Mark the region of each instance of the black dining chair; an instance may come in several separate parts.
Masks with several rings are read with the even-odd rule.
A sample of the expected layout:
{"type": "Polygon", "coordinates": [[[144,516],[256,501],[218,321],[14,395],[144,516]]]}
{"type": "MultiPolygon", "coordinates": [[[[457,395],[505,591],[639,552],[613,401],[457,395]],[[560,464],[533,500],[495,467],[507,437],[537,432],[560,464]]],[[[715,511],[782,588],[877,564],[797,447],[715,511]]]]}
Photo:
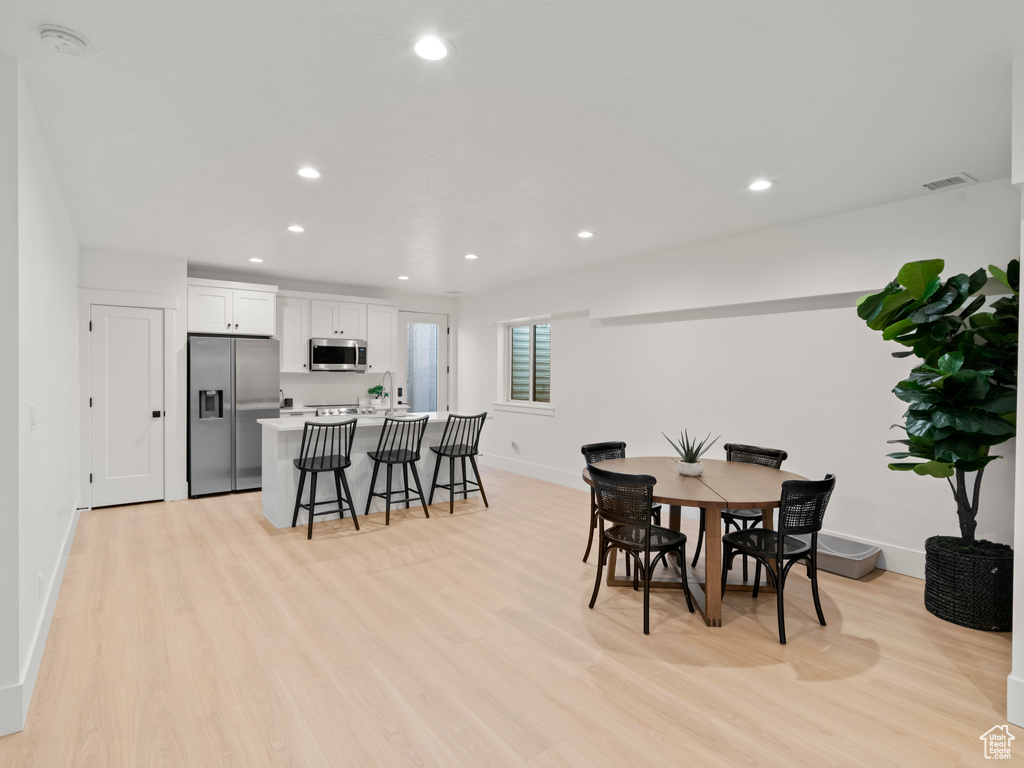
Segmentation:
{"type": "Polygon", "coordinates": [[[677,552],[682,572],[682,587],[689,612],[693,613],[694,609],[687,581],[685,548],[686,538],[685,533],[652,525],[653,488],[657,480],[651,475],[634,475],[611,472],[591,466],[589,470],[597,501],[599,537],[599,558],[595,585],[589,608],[594,608],[602,580],[603,565],[611,548],[618,548],[633,560],[636,574],[642,580],[644,588],[644,633],[649,635],[649,599],[651,575],[659,560],[665,561],[669,552],[677,552]],[[608,522],[613,526],[605,530],[604,521],[608,522]]]}
{"type": "Polygon", "coordinates": [[[359,526],[345,472],[351,464],[351,453],[356,423],[356,418],[341,422],[329,423],[305,422],[299,456],[293,463],[300,473],[294,509],[292,527],[296,526],[300,507],[309,511],[307,540],[312,538],[314,516],[339,513],[339,519],[343,519],[345,510],[349,511],[357,531],[359,526]],[[337,509],[315,512],[315,506],[334,503],[334,500],[316,501],[317,479],[321,471],[334,473],[337,509]],[[308,503],[301,503],[303,490],[307,476],[311,475],[308,503]]]}
{"type": "Polygon", "coordinates": [[[797,561],[805,561],[811,582],[813,601],[820,625],[826,624],[820,604],[817,577],[817,536],[822,526],[823,517],[836,483],[834,475],[829,474],[821,481],[802,481],[792,480],[783,482],[777,531],[750,527],[723,535],[723,557],[722,590],[724,595],[728,572],[733,558],[738,554],[748,555],[756,560],[755,579],[752,594],[756,599],[759,589],[761,566],[765,567],[770,582],[776,588],[779,636],[781,645],[786,643],[784,612],[784,587],[789,570],[797,561]],[[794,535],[810,534],[810,543],[794,535]]]}
{"type": "MultiPolygon", "coordinates": [[[[724,445],[727,461],[752,464],[780,469],[782,462],[788,458],[788,453],[784,450],[759,447],[741,444],[728,443],[724,445]]],[[[723,509],[720,514],[726,533],[732,528],[742,530],[756,526],[762,521],[762,511],[758,509],[723,509]]],[[[702,507],[700,513],[698,539],[693,560],[691,566],[696,566],[705,536],[706,512],[702,507]]],[[[748,567],[747,558],[743,556],[742,569],[744,581],[748,579],[748,567]]]]}
{"type": "MultiPolygon", "coordinates": [[[[610,441],[582,445],[581,452],[585,459],[585,463],[588,468],[598,462],[611,459],[626,458],[626,443],[621,441],[610,441]]],[[[596,496],[593,487],[591,487],[590,496],[590,526],[589,535],[583,562],[587,562],[591,549],[595,531],[598,525],[596,496]]],[[[660,505],[652,505],[652,512],[655,524],[660,525],[660,505]]]]}
{"type": "Polygon", "coordinates": [[[382,429],[377,448],[366,454],[374,463],[368,497],[364,514],[369,513],[372,500],[375,496],[385,499],[386,509],[385,525],[389,525],[392,502],[404,503],[407,510],[411,501],[418,499],[428,519],[429,515],[415,463],[420,460],[420,449],[429,416],[414,418],[398,418],[386,417],[382,429]],[[386,490],[383,494],[375,492],[376,479],[381,464],[386,465],[386,490]],[[404,488],[392,490],[393,467],[397,465],[401,465],[403,470],[404,488]],[[411,494],[409,486],[409,476],[410,468],[418,494],[411,494]],[[394,499],[395,494],[403,494],[400,498],[394,499]]]}
{"type": "Polygon", "coordinates": [[[446,488],[449,494],[450,515],[454,513],[454,500],[457,492],[461,492],[465,500],[473,489],[479,491],[485,507],[489,507],[475,458],[478,453],[480,435],[487,415],[485,412],[477,415],[467,416],[453,414],[449,416],[439,445],[429,449],[437,455],[428,501],[428,505],[432,504],[435,488],[446,488]],[[447,484],[437,482],[442,456],[449,459],[449,476],[447,484]],[[462,483],[456,481],[455,459],[461,459],[462,483]],[[476,480],[468,482],[466,462],[467,457],[471,464],[476,480]]]}

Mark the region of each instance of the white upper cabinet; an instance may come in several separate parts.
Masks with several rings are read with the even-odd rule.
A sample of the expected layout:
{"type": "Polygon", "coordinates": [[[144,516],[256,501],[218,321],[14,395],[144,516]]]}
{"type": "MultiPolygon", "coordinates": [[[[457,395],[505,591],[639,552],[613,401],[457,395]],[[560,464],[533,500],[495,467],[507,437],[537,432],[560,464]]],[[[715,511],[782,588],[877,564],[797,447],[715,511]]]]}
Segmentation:
{"type": "Polygon", "coordinates": [[[188,332],[205,333],[231,333],[233,320],[232,290],[213,287],[188,285],[188,332]]]}
{"type": "Polygon", "coordinates": [[[310,335],[314,338],[324,338],[341,337],[365,340],[367,323],[367,305],[362,303],[334,301],[315,299],[311,301],[310,319],[310,335]]]}
{"type": "Polygon", "coordinates": [[[388,370],[397,373],[398,337],[398,307],[392,306],[369,304],[367,314],[367,373],[383,373],[388,370]]]}
{"type": "Polygon", "coordinates": [[[272,286],[254,286],[248,287],[244,284],[224,283],[220,281],[194,280],[188,286],[188,331],[192,333],[209,333],[241,335],[274,336],[276,332],[276,288],[272,286]]]}
{"type": "Polygon", "coordinates": [[[280,344],[280,372],[285,373],[308,373],[308,353],[310,306],[310,300],[280,296],[277,301],[277,333],[280,344]]]}

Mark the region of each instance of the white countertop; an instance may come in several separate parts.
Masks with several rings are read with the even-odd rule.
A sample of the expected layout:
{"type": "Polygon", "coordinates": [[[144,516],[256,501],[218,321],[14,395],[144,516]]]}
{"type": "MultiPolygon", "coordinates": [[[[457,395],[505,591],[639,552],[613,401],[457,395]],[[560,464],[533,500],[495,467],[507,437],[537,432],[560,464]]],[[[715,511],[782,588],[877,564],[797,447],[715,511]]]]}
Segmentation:
{"type": "MultiPolygon", "coordinates": [[[[353,418],[357,420],[356,428],[380,427],[384,422],[384,413],[375,415],[357,414],[349,414],[337,416],[299,418],[289,417],[270,419],[261,419],[256,422],[268,429],[279,432],[301,431],[306,421],[314,423],[336,423],[353,418]]],[[[439,414],[435,412],[426,412],[424,413],[410,413],[402,414],[400,418],[416,418],[428,415],[428,423],[443,422],[447,420],[447,414],[439,414]]]]}

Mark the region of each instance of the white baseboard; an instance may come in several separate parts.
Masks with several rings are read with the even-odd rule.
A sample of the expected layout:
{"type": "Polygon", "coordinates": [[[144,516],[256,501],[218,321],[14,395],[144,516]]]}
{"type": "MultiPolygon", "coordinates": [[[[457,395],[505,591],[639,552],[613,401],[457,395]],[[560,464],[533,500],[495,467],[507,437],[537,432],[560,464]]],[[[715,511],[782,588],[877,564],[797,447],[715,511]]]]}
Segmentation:
{"type": "Polygon", "coordinates": [[[1024,726],[1024,679],[1017,678],[1011,673],[1007,678],[1007,721],[1018,726],[1024,726]]]}
{"type": "Polygon", "coordinates": [[[573,472],[555,469],[549,467],[520,460],[489,454],[482,454],[478,459],[480,464],[498,469],[576,489],[583,490],[588,489],[581,476],[582,466],[579,472],[573,472]]]}
{"type": "Polygon", "coordinates": [[[73,509],[70,521],[45,601],[43,610],[31,641],[32,646],[19,683],[0,690],[0,736],[23,730],[34,690],[61,586],[71,550],[81,511],[80,509],[73,509]]]}

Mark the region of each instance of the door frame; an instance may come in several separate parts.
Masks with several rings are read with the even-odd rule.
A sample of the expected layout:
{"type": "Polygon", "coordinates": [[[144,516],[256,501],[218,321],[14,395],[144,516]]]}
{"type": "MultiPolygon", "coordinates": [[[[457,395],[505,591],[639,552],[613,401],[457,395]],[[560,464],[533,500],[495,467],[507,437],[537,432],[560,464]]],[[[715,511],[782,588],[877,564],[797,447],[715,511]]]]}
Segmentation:
{"type": "Polygon", "coordinates": [[[90,479],[93,469],[90,394],[92,368],[90,334],[91,309],[93,305],[99,305],[163,310],[163,381],[165,420],[163,435],[163,478],[164,500],[184,498],[179,487],[184,483],[175,481],[174,466],[178,451],[184,452],[184,446],[179,446],[178,427],[183,417],[179,389],[177,384],[178,372],[175,362],[174,334],[179,303],[178,296],[164,294],[86,289],[80,289],[79,327],[80,415],[80,472],[81,504],[83,508],[92,508],[92,489],[90,479]]]}
{"type": "MultiPolygon", "coordinates": [[[[421,315],[432,318],[444,318],[446,331],[443,340],[445,347],[446,362],[445,387],[444,395],[446,407],[444,413],[450,413],[452,408],[452,376],[451,372],[452,362],[451,314],[444,312],[430,312],[399,309],[398,314],[399,337],[402,341],[400,346],[403,352],[401,360],[401,384],[404,393],[408,387],[408,340],[407,330],[403,333],[400,328],[408,321],[403,321],[403,315],[421,315]]],[[[409,397],[405,393],[402,398],[407,401],[409,397]]]]}

